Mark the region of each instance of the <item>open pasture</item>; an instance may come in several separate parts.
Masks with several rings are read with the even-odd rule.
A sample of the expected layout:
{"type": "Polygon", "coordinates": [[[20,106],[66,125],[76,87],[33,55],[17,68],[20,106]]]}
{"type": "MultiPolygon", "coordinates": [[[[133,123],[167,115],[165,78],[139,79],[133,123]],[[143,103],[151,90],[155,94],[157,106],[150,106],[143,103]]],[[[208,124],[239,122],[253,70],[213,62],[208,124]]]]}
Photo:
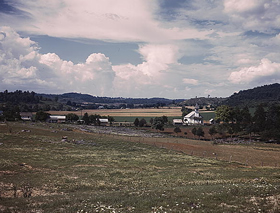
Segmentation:
{"type": "MultiPolygon", "coordinates": [[[[148,121],[152,118],[164,116],[168,117],[171,122],[173,118],[181,118],[182,114],[181,109],[180,107],[173,107],[171,108],[166,107],[162,108],[151,108],[143,109],[139,108],[135,109],[105,109],[87,110],[87,109],[80,111],[49,111],[48,113],[52,114],[53,115],[66,115],[69,113],[74,113],[78,115],[79,116],[83,116],[85,112],[86,113],[90,114],[88,115],[94,114],[98,114],[102,116],[109,116],[107,115],[114,117],[117,122],[126,122],[124,121],[132,122],[137,118],[144,118],[148,121]]],[[[216,115],[213,111],[200,111],[200,112],[204,118],[205,121],[208,121],[216,115]]]]}
{"type": "MultiPolygon", "coordinates": [[[[125,212],[135,212],[139,213],[158,212],[279,212],[280,186],[280,173],[279,168],[271,167],[253,167],[233,162],[221,161],[214,158],[196,157],[152,144],[141,143],[142,137],[123,136],[93,133],[73,126],[41,123],[9,123],[0,126],[0,212],[125,212]]],[[[158,140],[153,142],[164,142],[165,138],[148,138],[144,140],[158,140]]]]}
{"type": "MultiPolygon", "coordinates": [[[[78,115],[83,115],[84,113],[93,114],[98,114],[106,116],[109,115],[114,117],[123,116],[129,117],[130,116],[137,116],[142,117],[140,116],[148,117],[146,116],[154,117],[163,116],[163,115],[172,117],[173,116],[181,116],[181,108],[177,107],[173,107],[175,108],[150,108],[144,109],[140,108],[130,109],[85,109],[81,111],[75,111],[74,113],[78,115]]],[[[53,114],[59,114],[63,113],[64,114],[73,113],[73,111],[62,111],[64,112],[58,111],[51,111],[48,113],[53,114]]]]}

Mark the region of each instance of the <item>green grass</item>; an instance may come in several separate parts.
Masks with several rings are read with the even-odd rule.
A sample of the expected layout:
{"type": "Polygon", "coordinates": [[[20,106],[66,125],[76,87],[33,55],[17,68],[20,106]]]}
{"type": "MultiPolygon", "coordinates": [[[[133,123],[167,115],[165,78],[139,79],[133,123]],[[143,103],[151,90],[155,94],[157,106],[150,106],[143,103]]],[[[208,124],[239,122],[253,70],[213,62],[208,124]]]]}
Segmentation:
{"type": "Polygon", "coordinates": [[[251,212],[279,212],[279,201],[280,173],[278,168],[250,168],[237,164],[231,164],[211,159],[193,157],[165,149],[138,143],[131,142],[107,136],[81,133],[72,131],[62,131],[63,126],[38,124],[34,126],[28,124],[12,123],[13,134],[8,133],[5,128],[0,129],[0,137],[2,145],[0,147],[0,187],[1,191],[0,212],[141,212],[251,212]],[[29,198],[24,198],[20,190],[27,186],[32,188],[33,192],[29,198]],[[78,141],[83,140],[86,144],[80,145],[61,141],[62,136],[67,136],[69,141],[74,140],[78,141]],[[13,197],[13,187],[17,188],[17,196],[13,197]],[[32,132],[21,132],[22,129],[30,129],[32,132]]]}
{"type": "MultiPolygon", "coordinates": [[[[154,120],[155,116],[151,117],[152,116],[140,116],[142,117],[138,116],[114,116],[115,121],[118,122],[134,122],[137,117],[140,121],[143,117],[147,122],[150,122],[150,119],[153,118],[154,120]]],[[[173,117],[168,117],[168,119],[172,124],[173,119],[177,119],[182,117],[179,116],[171,116],[173,117]]]]}
{"type": "Polygon", "coordinates": [[[212,112],[201,112],[199,113],[203,116],[203,120],[205,121],[208,121],[213,118],[215,118],[215,112],[214,111],[212,112]]]}
{"type": "MultiPolygon", "coordinates": [[[[155,116],[124,116],[113,116],[116,122],[134,122],[137,117],[140,121],[143,117],[147,122],[149,122],[151,118],[155,119],[155,116]]],[[[208,121],[212,118],[215,118],[215,112],[201,112],[201,114],[203,117],[204,121],[208,121]]],[[[179,119],[182,117],[180,116],[174,116],[170,117],[169,115],[168,119],[172,124],[173,119],[179,119]]]]}

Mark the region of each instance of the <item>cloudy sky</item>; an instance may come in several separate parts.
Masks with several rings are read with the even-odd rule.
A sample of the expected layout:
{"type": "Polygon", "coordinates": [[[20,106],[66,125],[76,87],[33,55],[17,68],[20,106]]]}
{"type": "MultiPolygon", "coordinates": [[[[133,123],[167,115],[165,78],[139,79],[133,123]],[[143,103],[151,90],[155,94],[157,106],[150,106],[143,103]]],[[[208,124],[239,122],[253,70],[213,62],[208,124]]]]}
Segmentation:
{"type": "Polygon", "coordinates": [[[59,94],[67,92],[77,92],[100,96],[119,97],[146,97],[189,98],[197,96],[226,97],[238,91],[272,83],[280,82],[280,0],[156,0],[150,1],[142,0],[0,0],[0,91],[28,90],[40,93],[48,93],[59,94]]]}

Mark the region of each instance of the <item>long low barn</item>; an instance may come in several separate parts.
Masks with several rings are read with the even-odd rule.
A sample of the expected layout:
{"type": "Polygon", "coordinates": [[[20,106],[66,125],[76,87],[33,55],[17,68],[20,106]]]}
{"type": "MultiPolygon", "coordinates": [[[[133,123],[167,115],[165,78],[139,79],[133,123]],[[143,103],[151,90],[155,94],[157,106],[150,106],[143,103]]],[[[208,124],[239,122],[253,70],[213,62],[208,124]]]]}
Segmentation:
{"type": "Polygon", "coordinates": [[[48,120],[48,122],[53,123],[65,123],[66,119],[66,116],[52,115],[51,115],[48,120]]]}

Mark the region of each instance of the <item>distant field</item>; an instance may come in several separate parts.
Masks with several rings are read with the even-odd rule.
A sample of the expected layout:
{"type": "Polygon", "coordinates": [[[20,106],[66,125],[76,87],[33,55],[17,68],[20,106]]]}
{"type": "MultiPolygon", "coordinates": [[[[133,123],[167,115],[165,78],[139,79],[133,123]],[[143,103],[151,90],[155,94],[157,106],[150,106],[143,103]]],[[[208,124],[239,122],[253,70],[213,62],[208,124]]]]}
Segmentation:
{"type": "Polygon", "coordinates": [[[63,114],[74,113],[78,115],[82,115],[87,112],[89,115],[92,114],[109,115],[114,117],[117,116],[127,116],[125,117],[136,116],[149,116],[153,117],[165,115],[166,116],[180,116],[181,114],[181,108],[158,108],[160,109],[154,108],[150,108],[146,109],[105,109],[87,110],[87,109],[80,111],[62,111],[64,112],[58,111],[51,111],[48,113],[55,114],[63,114]]]}
{"type": "MultiPolygon", "coordinates": [[[[49,111],[50,114],[55,115],[66,115],[69,113],[74,113],[80,116],[87,112],[89,115],[94,114],[98,114],[104,116],[109,116],[107,115],[114,117],[117,122],[132,122],[137,118],[145,118],[148,122],[151,118],[163,116],[167,116],[171,121],[174,118],[180,118],[182,114],[181,109],[180,107],[175,107],[173,108],[162,108],[156,109],[158,108],[140,109],[103,109],[93,110],[71,111],[49,111]]],[[[206,111],[201,111],[202,116],[203,116],[205,121],[207,121],[214,117],[215,113],[211,111],[210,112],[206,111]]]]}

